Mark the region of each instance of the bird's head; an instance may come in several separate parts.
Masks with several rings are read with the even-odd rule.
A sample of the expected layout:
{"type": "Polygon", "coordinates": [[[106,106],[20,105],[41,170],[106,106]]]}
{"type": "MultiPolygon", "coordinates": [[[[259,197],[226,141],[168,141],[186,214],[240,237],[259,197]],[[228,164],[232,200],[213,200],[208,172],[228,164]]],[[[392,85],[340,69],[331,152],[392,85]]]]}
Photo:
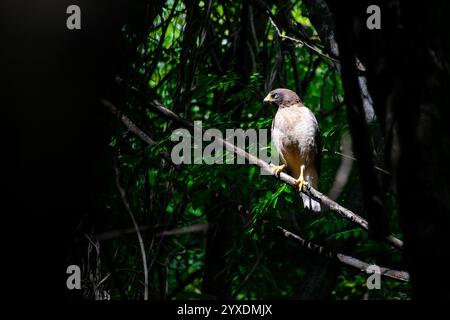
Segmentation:
{"type": "Polygon", "coordinates": [[[291,90],[282,88],[277,88],[279,89],[272,90],[264,99],[264,104],[274,105],[278,107],[289,107],[300,102],[301,101],[299,97],[296,93],[291,90]]]}

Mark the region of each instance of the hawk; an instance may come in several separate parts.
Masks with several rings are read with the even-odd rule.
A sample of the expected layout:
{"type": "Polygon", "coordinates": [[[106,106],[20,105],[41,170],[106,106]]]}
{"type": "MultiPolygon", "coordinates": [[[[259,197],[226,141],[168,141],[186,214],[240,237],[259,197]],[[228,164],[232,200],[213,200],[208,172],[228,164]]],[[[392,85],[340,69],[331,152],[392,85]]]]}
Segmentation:
{"type": "MultiPolygon", "coordinates": [[[[272,123],[272,141],[279,156],[282,165],[278,166],[271,165],[275,168],[275,174],[277,175],[286,168],[289,174],[295,178],[299,191],[302,191],[304,185],[310,185],[317,189],[319,178],[321,149],[320,134],[317,120],[311,110],[304,106],[297,94],[289,89],[280,88],[272,91],[265,97],[264,103],[275,105],[278,109],[272,123]]],[[[300,193],[305,207],[319,213],[321,209],[320,203],[312,199],[304,193],[300,193]]]]}

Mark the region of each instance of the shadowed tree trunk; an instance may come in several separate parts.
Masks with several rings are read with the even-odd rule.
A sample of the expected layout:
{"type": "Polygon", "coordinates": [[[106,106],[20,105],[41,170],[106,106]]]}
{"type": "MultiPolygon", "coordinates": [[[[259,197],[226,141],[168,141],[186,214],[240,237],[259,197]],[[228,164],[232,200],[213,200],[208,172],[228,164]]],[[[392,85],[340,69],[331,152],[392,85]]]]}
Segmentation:
{"type": "Polygon", "coordinates": [[[210,296],[220,299],[229,299],[232,295],[232,280],[233,276],[237,271],[237,262],[233,257],[237,239],[243,231],[242,222],[239,212],[234,205],[230,205],[230,200],[225,194],[215,193],[216,202],[221,202],[222,206],[218,209],[211,210],[207,213],[208,227],[206,242],[203,275],[202,292],[210,296]]]}
{"type": "Polygon", "coordinates": [[[203,281],[202,289],[203,293],[213,296],[220,299],[225,299],[231,295],[231,284],[230,267],[227,263],[226,254],[230,248],[229,246],[231,242],[230,236],[231,232],[230,228],[231,224],[231,218],[232,212],[228,212],[226,209],[222,209],[208,213],[208,219],[209,225],[206,242],[203,281]]]}
{"type": "Polygon", "coordinates": [[[450,257],[448,246],[448,235],[450,231],[450,191],[449,187],[450,175],[450,109],[450,72],[449,61],[450,31],[446,23],[450,12],[450,4],[445,1],[438,1],[431,6],[403,1],[356,1],[344,7],[337,1],[328,1],[338,21],[345,21],[351,26],[350,33],[340,36],[353,38],[354,44],[354,52],[361,60],[367,68],[368,85],[373,97],[375,110],[384,130],[389,162],[394,175],[393,182],[397,188],[402,226],[405,236],[405,257],[410,271],[414,298],[435,299],[450,298],[450,282],[448,277],[438,280],[431,278],[435,273],[433,261],[448,261],[450,257]],[[381,8],[381,30],[367,30],[366,25],[366,9],[369,5],[378,3],[381,8]]]}
{"type": "Polygon", "coordinates": [[[329,299],[332,291],[335,287],[340,267],[337,262],[333,261],[325,257],[319,256],[311,257],[311,264],[307,267],[305,276],[294,298],[300,300],[320,300],[329,299]]]}

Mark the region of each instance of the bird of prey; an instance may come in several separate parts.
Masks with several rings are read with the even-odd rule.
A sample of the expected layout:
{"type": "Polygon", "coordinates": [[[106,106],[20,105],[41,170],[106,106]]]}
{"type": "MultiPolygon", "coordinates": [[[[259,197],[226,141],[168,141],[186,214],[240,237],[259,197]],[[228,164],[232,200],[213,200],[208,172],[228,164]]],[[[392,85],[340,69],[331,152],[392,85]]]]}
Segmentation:
{"type": "MultiPolygon", "coordinates": [[[[311,110],[304,106],[297,94],[289,89],[280,88],[272,91],[265,97],[264,103],[275,105],[278,109],[272,123],[272,141],[278,154],[282,164],[279,166],[272,165],[275,169],[275,174],[277,175],[286,168],[289,174],[297,179],[295,180],[300,192],[305,185],[309,185],[317,189],[319,178],[321,149],[320,134],[317,120],[311,110]]],[[[315,212],[321,212],[320,203],[301,192],[303,203],[305,207],[315,212]]]]}

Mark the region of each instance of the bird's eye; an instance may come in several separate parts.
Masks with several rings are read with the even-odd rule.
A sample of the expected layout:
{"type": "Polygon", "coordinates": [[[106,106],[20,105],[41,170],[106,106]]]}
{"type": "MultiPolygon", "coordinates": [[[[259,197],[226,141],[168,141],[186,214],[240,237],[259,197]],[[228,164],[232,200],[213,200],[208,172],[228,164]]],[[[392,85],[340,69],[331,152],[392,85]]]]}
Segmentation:
{"type": "Polygon", "coordinates": [[[272,94],[273,99],[277,99],[279,95],[278,93],[273,93],[275,94],[272,94]]]}

